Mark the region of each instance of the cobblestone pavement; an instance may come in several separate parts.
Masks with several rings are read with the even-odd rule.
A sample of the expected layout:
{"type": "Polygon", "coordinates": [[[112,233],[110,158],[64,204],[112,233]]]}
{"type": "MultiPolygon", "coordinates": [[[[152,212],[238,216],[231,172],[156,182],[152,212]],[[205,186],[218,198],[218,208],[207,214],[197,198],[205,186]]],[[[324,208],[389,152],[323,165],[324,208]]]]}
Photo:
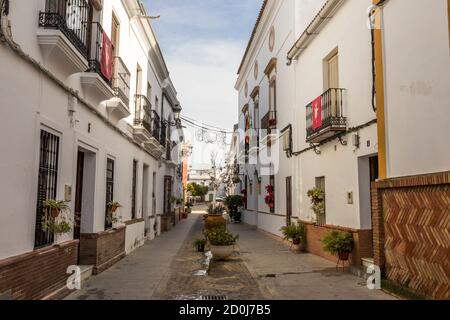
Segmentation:
{"type": "Polygon", "coordinates": [[[202,269],[202,263],[204,260],[204,255],[195,251],[193,245],[193,241],[197,238],[202,238],[202,234],[203,222],[201,217],[194,226],[184,245],[170,267],[170,277],[165,287],[155,294],[153,298],[158,299],[169,299],[182,300],[199,299],[203,296],[224,296],[230,300],[253,299],[262,299],[264,298],[259,289],[258,284],[252,277],[250,273],[244,264],[239,254],[235,255],[227,261],[211,261],[209,272],[207,276],[192,276],[195,272],[202,269]]]}

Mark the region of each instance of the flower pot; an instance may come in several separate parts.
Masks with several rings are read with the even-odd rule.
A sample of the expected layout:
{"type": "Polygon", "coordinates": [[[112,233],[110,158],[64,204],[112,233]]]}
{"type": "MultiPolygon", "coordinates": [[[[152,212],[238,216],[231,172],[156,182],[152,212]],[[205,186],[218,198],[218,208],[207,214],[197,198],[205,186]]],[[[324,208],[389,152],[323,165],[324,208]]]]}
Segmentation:
{"type": "Polygon", "coordinates": [[[226,246],[217,246],[211,245],[210,247],[212,255],[214,260],[225,260],[231,256],[233,254],[234,250],[234,245],[226,246]]]}
{"type": "Polygon", "coordinates": [[[51,208],[50,215],[51,213],[51,217],[56,218],[59,216],[60,212],[60,210],[56,208],[51,208]]]}
{"type": "Polygon", "coordinates": [[[112,207],[111,210],[112,213],[115,213],[117,209],[117,207],[112,207]]]}
{"type": "Polygon", "coordinates": [[[295,245],[299,245],[300,243],[300,239],[293,239],[293,244],[295,245]]]}
{"type": "Polygon", "coordinates": [[[342,252],[338,254],[340,260],[343,261],[348,261],[349,257],[349,252],[342,252]]]}

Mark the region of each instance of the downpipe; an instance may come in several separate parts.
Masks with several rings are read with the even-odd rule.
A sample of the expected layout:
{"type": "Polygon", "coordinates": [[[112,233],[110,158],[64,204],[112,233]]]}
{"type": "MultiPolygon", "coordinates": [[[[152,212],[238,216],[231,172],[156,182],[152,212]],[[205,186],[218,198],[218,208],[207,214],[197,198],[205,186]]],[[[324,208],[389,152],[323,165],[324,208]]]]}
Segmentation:
{"type": "Polygon", "coordinates": [[[19,49],[20,47],[14,40],[12,34],[11,26],[10,21],[8,18],[9,10],[9,0],[1,0],[2,5],[0,9],[0,41],[5,43],[14,49],[19,49]]]}

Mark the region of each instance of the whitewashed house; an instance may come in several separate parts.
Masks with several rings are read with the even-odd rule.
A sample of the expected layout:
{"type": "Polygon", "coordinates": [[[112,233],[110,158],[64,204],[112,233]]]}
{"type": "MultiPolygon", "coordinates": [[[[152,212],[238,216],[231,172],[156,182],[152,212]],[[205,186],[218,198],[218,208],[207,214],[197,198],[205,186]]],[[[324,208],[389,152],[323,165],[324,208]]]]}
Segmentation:
{"type": "MultiPolygon", "coordinates": [[[[373,92],[371,32],[367,25],[369,0],[289,1],[268,1],[264,2],[238,73],[236,88],[239,92],[240,130],[241,134],[241,154],[248,154],[248,160],[241,172],[245,178],[241,186],[247,196],[247,208],[243,217],[244,221],[273,234],[281,236],[280,228],[297,220],[306,223],[308,232],[307,250],[330,259],[335,259],[324,251],[320,240],[330,230],[345,230],[353,233],[356,245],[350,261],[355,265],[361,265],[361,258],[372,258],[372,243],[370,195],[370,182],[378,178],[376,114],[372,101],[373,92]],[[325,213],[319,216],[313,212],[307,191],[316,187],[325,190],[325,213]],[[273,206],[269,206],[265,201],[269,193],[265,188],[270,184],[273,188],[273,206]],[[249,131],[257,132],[255,137],[249,131]]],[[[245,157],[239,164],[245,164],[245,157]]]]}
{"type": "Polygon", "coordinates": [[[17,299],[37,299],[54,297],[65,293],[66,268],[70,265],[91,265],[97,274],[162,231],[168,223],[174,223],[172,197],[181,197],[181,176],[178,171],[179,154],[177,145],[180,135],[178,116],[181,108],[164,59],[142,3],[136,0],[72,0],[39,0],[35,1],[1,1],[0,84],[0,115],[4,122],[0,146],[8,155],[2,157],[0,168],[0,188],[4,205],[0,217],[0,292],[17,299]],[[66,200],[69,205],[69,218],[75,223],[72,231],[63,237],[55,237],[42,229],[44,199],[66,200]],[[113,226],[107,219],[107,203],[117,201],[123,206],[117,210],[123,226],[113,226]],[[29,272],[36,272],[36,276],[30,277],[29,272]]]}

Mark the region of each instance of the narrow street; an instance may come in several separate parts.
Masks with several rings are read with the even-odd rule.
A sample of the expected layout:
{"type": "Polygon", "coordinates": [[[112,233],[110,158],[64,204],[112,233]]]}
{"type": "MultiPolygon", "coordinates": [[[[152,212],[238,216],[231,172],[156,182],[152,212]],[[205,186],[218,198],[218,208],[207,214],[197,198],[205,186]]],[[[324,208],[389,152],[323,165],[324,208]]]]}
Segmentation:
{"type": "Polygon", "coordinates": [[[202,229],[202,216],[205,212],[203,207],[196,207],[191,215],[170,232],[166,233],[152,241],[148,241],[145,245],[128,256],[108,270],[97,276],[93,276],[83,283],[83,288],[66,298],[70,300],[137,300],[150,299],[195,300],[207,296],[223,296],[230,300],[281,299],[395,299],[382,291],[372,291],[367,289],[365,280],[346,272],[336,271],[334,263],[311,254],[297,254],[290,252],[288,246],[244,224],[229,226],[232,232],[240,235],[235,255],[227,262],[212,262],[207,276],[194,276],[195,272],[202,269],[203,255],[195,251],[192,244],[195,239],[201,237],[202,229]]]}

